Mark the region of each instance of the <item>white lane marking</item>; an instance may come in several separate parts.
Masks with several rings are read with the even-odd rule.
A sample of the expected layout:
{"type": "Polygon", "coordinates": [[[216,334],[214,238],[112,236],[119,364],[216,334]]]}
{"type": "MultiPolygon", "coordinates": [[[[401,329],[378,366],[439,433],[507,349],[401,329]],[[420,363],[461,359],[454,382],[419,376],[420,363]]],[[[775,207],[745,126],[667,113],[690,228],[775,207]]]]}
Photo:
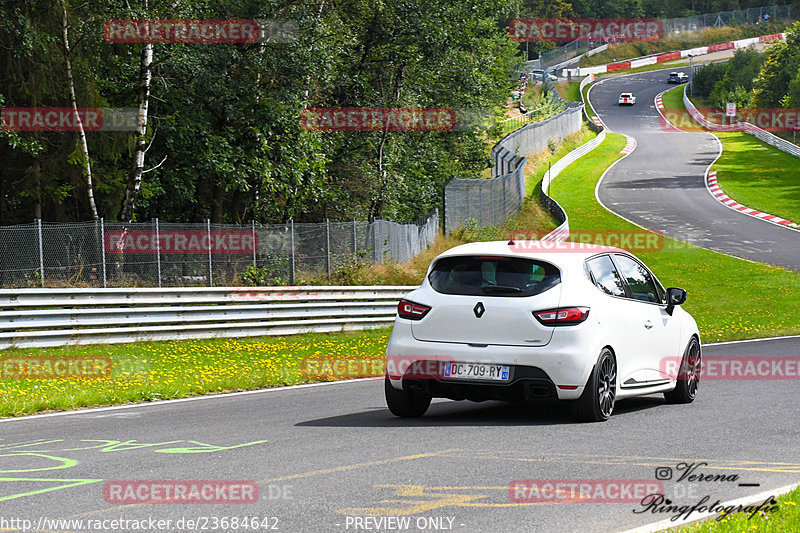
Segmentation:
{"type": "Polygon", "coordinates": [[[53,413],[36,414],[10,418],[0,418],[0,423],[34,419],[67,416],[74,416],[88,414],[94,414],[102,412],[158,406],[195,401],[230,398],[248,395],[316,387],[339,385],[345,383],[357,383],[382,379],[384,377],[376,377],[305,384],[261,389],[228,393],[208,395],[166,400],[161,400],[143,403],[91,408],[68,411],[61,411],[53,413]]]}

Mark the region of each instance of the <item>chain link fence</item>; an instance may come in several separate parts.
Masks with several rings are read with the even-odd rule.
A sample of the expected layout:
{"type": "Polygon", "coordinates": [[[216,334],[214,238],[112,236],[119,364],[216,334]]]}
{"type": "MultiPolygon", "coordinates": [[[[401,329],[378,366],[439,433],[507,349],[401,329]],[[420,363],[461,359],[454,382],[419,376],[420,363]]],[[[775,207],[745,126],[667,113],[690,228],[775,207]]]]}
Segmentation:
{"type": "MultiPolygon", "coordinates": [[[[665,33],[677,33],[712,27],[732,26],[740,24],[792,19],[792,5],[774,5],[737,10],[716,12],[689,17],[666,19],[662,20],[665,33]]],[[[606,42],[588,42],[580,40],[576,40],[549,51],[541,53],[539,58],[527,62],[527,69],[548,69],[553,66],[570,60],[582,54],[589,53],[601,46],[607,46],[606,42]]]]}
{"type": "Polygon", "coordinates": [[[30,224],[0,227],[0,288],[77,286],[95,287],[285,285],[307,277],[329,276],[356,260],[377,263],[391,261],[406,262],[432,244],[439,227],[438,212],[433,212],[427,219],[417,224],[402,224],[388,220],[338,222],[234,225],[230,224],[149,222],[128,224],[116,222],[49,223],[40,221],[30,224]]]}
{"type": "Polygon", "coordinates": [[[528,159],[520,154],[535,154],[550,149],[553,142],[567,137],[581,130],[583,102],[565,102],[549,79],[545,79],[545,90],[567,106],[563,111],[545,120],[528,124],[502,138],[492,149],[492,179],[465,179],[455,178],[446,183],[444,195],[444,229],[447,234],[473,220],[479,227],[502,224],[509,217],[517,212],[525,198],[524,168],[528,159]]]}
{"type": "Polygon", "coordinates": [[[733,26],[734,25],[788,19],[792,18],[791,5],[767,6],[705,14],[689,17],[666,19],[662,21],[665,32],[676,32],[689,31],[711,27],[733,26]]]}

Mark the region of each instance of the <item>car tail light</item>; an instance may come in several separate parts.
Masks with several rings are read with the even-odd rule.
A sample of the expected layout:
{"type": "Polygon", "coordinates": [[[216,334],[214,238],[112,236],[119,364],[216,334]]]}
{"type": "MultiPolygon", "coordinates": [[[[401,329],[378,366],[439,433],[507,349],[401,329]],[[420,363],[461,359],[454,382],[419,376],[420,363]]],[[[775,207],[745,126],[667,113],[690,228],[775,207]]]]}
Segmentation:
{"type": "Polygon", "coordinates": [[[533,314],[540,323],[552,326],[573,325],[578,324],[584,321],[588,318],[590,308],[586,307],[566,307],[540,311],[534,311],[533,314]]]}
{"type": "Polygon", "coordinates": [[[400,300],[398,307],[398,315],[402,318],[413,320],[420,320],[430,311],[431,307],[419,304],[406,300],[400,300]]]}

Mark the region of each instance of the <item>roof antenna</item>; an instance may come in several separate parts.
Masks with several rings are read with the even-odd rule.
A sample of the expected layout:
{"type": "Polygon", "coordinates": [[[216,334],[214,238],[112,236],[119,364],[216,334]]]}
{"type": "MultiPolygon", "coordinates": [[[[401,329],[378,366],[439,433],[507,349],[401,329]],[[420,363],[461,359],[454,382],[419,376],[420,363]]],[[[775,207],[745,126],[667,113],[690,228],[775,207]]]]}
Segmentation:
{"type": "Polygon", "coordinates": [[[507,244],[510,246],[515,244],[513,237],[513,232],[510,232],[509,240],[507,244]]]}

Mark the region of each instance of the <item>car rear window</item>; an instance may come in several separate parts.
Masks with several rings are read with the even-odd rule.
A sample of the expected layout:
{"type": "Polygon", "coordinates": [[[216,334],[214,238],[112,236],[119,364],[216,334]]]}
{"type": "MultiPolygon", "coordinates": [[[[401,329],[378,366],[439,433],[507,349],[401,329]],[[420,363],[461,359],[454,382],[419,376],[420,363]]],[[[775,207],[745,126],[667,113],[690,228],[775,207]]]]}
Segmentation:
{"type": "Polygon", "coordinates": [[[547,262],[514,257],[490,256],[456,256],[439,259],[434,265],[428,278],[434,290],[446,294],[515,297],[524,297],[539,294],[560,283],[560,272],[557,267],[547,262]]]}

